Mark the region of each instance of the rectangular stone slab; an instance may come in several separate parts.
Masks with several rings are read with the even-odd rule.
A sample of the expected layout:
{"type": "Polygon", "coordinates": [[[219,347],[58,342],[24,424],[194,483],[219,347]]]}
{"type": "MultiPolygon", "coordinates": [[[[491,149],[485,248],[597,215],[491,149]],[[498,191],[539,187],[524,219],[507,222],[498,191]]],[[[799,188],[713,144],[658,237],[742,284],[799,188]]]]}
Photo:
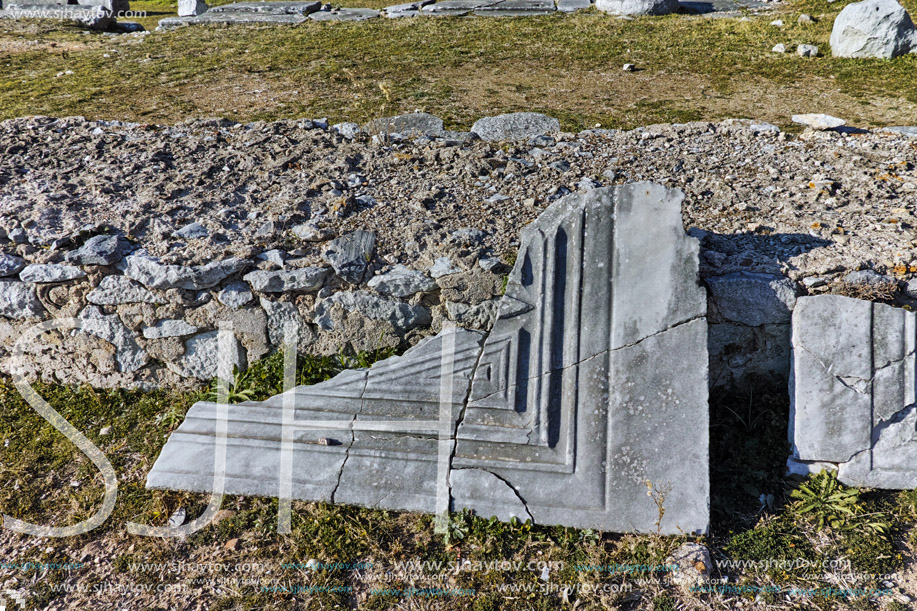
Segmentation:
{"type": "Polygon", "coordinates": [[[914,313],[887,305],[835,295],[800,297],[793,312],[792,327],[793,363],[790,384],[791,410],[790,442],[794,445],[789,463],[792,470],[803,473],[807,464],[832,464],[838,467],[838,478],[846,485],[895,489],[917,487],[917,414],[915,410],[915,381],[917,377],[917,320],[914,313]]]}
{"type": "MultiPolygon", "coordinates": [[[[571,195],[553,204],[522,232],[519,254],[490,334],[450,329],[366,370],[345,372],[323,384],[300,387],[262,402],[229,405],[226,493],[279,496],[280,449],[284,400],[295,404],[296,433],[293,437],[293,497],[424,512],[468,508],[481,515],[612,531],[706,532],[709,518],[706,294],[697,281],[698,241],[685,235],[681,218],[682,193],[647,182],[571,195]],[[662,520],[648,486],[666,499],[662,520]]],[[[148,487],[208,491],[212,483],[217,404],[198,403],[168,441],[147,479],[148,487]]]]}

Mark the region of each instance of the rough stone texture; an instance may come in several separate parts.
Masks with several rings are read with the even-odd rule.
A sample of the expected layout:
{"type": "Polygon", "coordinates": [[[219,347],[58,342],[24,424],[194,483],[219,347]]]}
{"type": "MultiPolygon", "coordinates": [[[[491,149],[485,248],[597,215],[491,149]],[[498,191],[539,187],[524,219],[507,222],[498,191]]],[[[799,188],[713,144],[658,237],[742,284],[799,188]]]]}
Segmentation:
{"type": "Polygon", "coordinates": [[[65,258],[69,262],[76,265],[112,265],[120,261],[129,245],[122,237],[115,235],[99,235],[89,239],[77,250],[68,252],[65,258]]]}
{"type": "Polygon", "coordinates": [[[293,270],[267,271],[255,271],[245,275],[243,279],[251,285],[252,289],[261,292],[273,293],[297,291],[316,291],[321,288],[330,270],[318,267],[309,267],[293,270]]]}
{"type": "Polygon", "coordinates": [[[915,313],[886,305],[834,295],[800,297],[793,315],[793,374],[790,381],[791,409],[790,440],[794,447],[790,463],[797,473],[807,463],[836,463],[840,481],[851,486],[898,489],[917,487],[917,401],[914,381],[917,377],[917,319],[915,313]]]}
{"type": "MultiPolygon", "coordinates": [[[[277,496],[282,408],[287,397],[295,406],[293,497],[415,511],[436,511],[436,489],[448,490],[453,511],[468,507],[485,516],[621,531],[655,531],[658,512],[645,482],[666,493],[666,511],[660,526],[663,533],[704,532],[708,526],[709,508],[705,293],[698,283],[698,242],[684,234],[680,210],[683,194],[648,182],[572,195],[554,204],[523,231],[519,256],[499,304],[497,321],[488,336],[462,329],[448,330],[366,370],[348,371],[325,383],[293,389],[262,403],[234,404],[229,415],[226,493],[277,496]]],[[[208,491],[212,482],[216,405],[198,402],[167,443],[149,475],[147,487],[208,491]]],[[[371,295],[339,292],[316,307],[345,294],[356,305],[371,295]]]]}
{"type": "Polygon", "coordinates": [[[200,15],[192,17],[170,17],[162,19],[158,23],[157,30],[169,30],[189,25],[198,25],[221,24],[225,25],[242,24],[280,24],[285,25],[302,23],[308,19],[306,15],[299,14],[248,12],[219,12],[214,9],[220,7],[215,7],[200,15]]]}
{"type": "Polygon", "coordinates": [[[465,15],[477,9],[497,3],[500,0],[442,0],[442,1],[427,5],[422,8],[421,12],[426,15],[441,16],[460,16],[465,15]]]}
{"type": "Polygon", "coordinates": [[[257,2],[241,2],[214,7],[209,11],[214,14],[225,13],[247,13],[285,15],[306,15],[319,10],[321,7],[321,2],[317,1],[281,1],[257,2]]]}
{"type": "Polygon", "coordinates": [[[287,323],[294,323],[298,326],[297,348],[300,353],[308,352],[308,348],[315,339],[314,334],[304,320],[295,304],[284,302],[273,301],[262,297],[260,303],[266,314],[268,336],[271,344],[278,347],[284,344],[284,328],[287,323]]]}
{"type": "Polygon", "coordinates": [[[0,280],[0,315],[7,318],[18,319],[40,317],[44,314],[45,310],[35,293],[34,288],[27,283],[11,280],[0,280]]]}
{"type": "Polygon", "coordinates": [[[316,21],[362,21],[379,17],[379,12],[373,9],[359,8],[342,8],[329,11],[319,11],[309,14],[309,19],[316,21]]]}
{"type": "Polygon", "coordinates": [[[478,9],[473,13],[478,16],[503,16],[510,17],[523,16],[546,15],[555,12],[556,8],[553,0],[502,0],[501,2],[478,9]]]}
{"type": "Polygon", "coordinates": [[[19,256],[7,254],[0,254],[0,277],[6,277],[18,274],[26,265],[26,261],[19,256]]]}
{"type": "Polygon", "coordinates": [[[168,367],[183,377],[192,377],[201,380],[211,380],[224,371],[230,372],[234,366],[244,370],[247,366],[245,350],[234,336],[231,340],[228,356],[228,366],[220,362],[219,344],[219,331],[211,331],[188,338],[185,343],[185,353],[173,363],[167,363],[168,367]]]}
{"type": "Polygon", "coordinates": [[[558,120],[539,113],[527,112],[519,112],[500,115],[493,117],[485,117],[478,120],[472,125],[471,132],[486,141],[515,141],[526,140],[541,135],[556,133],[560,131],[560,125],[558,120]]]}
{"type": "Polygon", "coordinates": [[[462,272],[460,268],[456,267],[448,257],[439,257],[429,269],[429,273],[434,279],[438,279],[445,276],[462,272]]]}
{"type": "Polygon", "coordinates": [[[601,11],[615,15],[663,15],[675,12],[678,8],[678,0],[596,0],[596,8],[601,11]]]}
{"type": "Polygon", "coordinates": [[[435,289],[437,285],[435,281],[419,270],[412,270],[402,265],[396,265],[386,273],[378,275],[369,280],[367,286],[382,294],[402,298],[409,297],[415,294],[429,292],[435,289]]]}
{"type": "Polygon", "coordinates": [[[190,267],[175,265],[165,265],[151,259],[135,255],[126,257],[126,265],[123,273],[128,277],[138,281],[150,288],[165,289],[178,288],[195,290],[213,287],[218,284],[225,278],[243,269],[248,262],[237,258],[232,258],[221,261],[216,261],[203,265],[190,267]]]}
{"type": "Polygon", "coordinates": [[[708,278],[706,282],[711,292],[711,299],[721,316],[727,320],[755,327],[767,324],[789,324],[791,313],[796,301],[796,285],[789,279],[771,275],[741,272],[721,276],[708,278]]]}
{"type": "Polygon", "coordinates": [[[315,309],[315,324],[325,330],[332,330],[335,326],[331,310],[336,306],[351,312],[356,312],[369,319],[389,322],[395,330],[403,332],[432,322],[429,310],[424,307],[381,298],[371,293],[364,291],[353,291],[336,293],[318,303],[315,309]]]}
{"type": "Polygon", "coordinates": [[[671,567],[678,567],[671,572],[672,583],[685,588],[691,588],[707,581],[713,569],[713,565],[709,551],[704,545],[692,542],[686,542],[679,546],[671,555],[667,557],[665,563],[671,567]]]}
{"type": "Polygon", "coordinates": [[[44,283],[63,282],[80,278],[85,277],[86,273],[78,267],[58,264],[30,264],[23,269],[19,274],[20,280],[32,283],[44,283]]]}
{"type": "Polygon", "coordinates": [[[443,120],[427,113],[418,112],[389,117],[376,119],[366,124],[363,129],[370,134],[385,133],[397,133],[409,138],[418,136],[441,137],[444,133],[443,120]]]}
{"type": "Polygon", "coordinates": [[[173,337],[179,337],[196,334],[198,330],[197,327],[188,323],[183,320],[161,320],[154,325],[143,329],[143,337],[147,339],[159,339],[173,337]]]}
{"type": "Polygon", "coordinates": [[[115,349],[115,358],[120,372],[133,372],[138,370],[146,364],[149,358],[146,352],[137,344],[135,335],[125,326],[117,315],[104,315],[97,306],[87,306],[79,316],[82,325],[79,331],[98,337],[113,345],[115,349]]]}
{"type": "Polygon", "coordinates": [[[368,264],[375,252],[375,244],[376,240],[374,232],[358,230],[332,240],[322,254],[323,259],[333,267],[336,274],[344,280],[353,284],[359,284],[362,280],[368,264]]]}
{"type": "Polygon", "coordinates": [[[110,275],[104,277],[98,286],[89,293],[86,298],[88,302],[97,305],[117,305],[129,303],[148,303],[153,304],[162,303],[161,299],[157,298],[152,292],[127,277],[118,275],[110,275]]]}
{"type": "Polygon", "coordinates": [[[232,282],[225,286],[218,294],[217,298],[223,304],[234,309],[237,309],[251,302],[254,298],[254,296],[245,282],[238,281],[232,282]]]}
{"type": "Polygon", "coordinates": [[[422,7],[432,3],[435,0],[420,0],[417,2],[404,3],[385,7],[386,15],[391,18],[397,18],[401,17],[414,16],[418,15],[422,7]]]}
{"type": "Polygon", "coordinates": [[[896,0],[866,0],[846,5],[835,20],[830,38],[832,54],[837,57],[866,58],[892,58],[917,51],[917,30],[906,10],[896,0]]]}

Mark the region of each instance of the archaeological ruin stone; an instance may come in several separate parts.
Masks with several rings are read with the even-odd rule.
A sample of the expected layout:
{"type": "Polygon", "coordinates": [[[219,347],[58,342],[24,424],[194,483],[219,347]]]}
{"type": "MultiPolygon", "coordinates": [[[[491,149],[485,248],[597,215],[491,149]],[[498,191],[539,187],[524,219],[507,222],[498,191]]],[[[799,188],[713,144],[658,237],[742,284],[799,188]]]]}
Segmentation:
{"type": "Polygon", "coordinates": [[[675,12],[678,8],[678,0],[596,0],[596,8],[601,11],[615,15],[663,15],[675,12]]]}
{"type": "MultiPolygon", "coordinates": [[[[292,498],[428,512],[469,508],[481,515],[615,531],[705,532],[709,518],[706,295],[698,280],[698,241],[684,234],[681,215],[682,193],[646,182],[570,195],[555,202],[522,232],[520,250],[490,333],[448,327],[400,355],[360,370],[349,370],[322,384],[297,387],[266,401],[232,404],[227,422],[225,493],[279,497],[283,431],[292,446],[292,498]],[[664,496],[664,516],[656,504],[664,496]]],[[[218,405],[200,401],[171,436],[148,476],[147,487],[209,492],[213,487],[218,405]]],[[[369,294],[353,294],[353,298],[382,300],[369,294]]]]}
{"type": "Polygon", "coordinates": [[[883,304],[836,295],[800,297],[792,315],[793,370],[790,383],[791,409],[790,438],[794,451],[787,464],[791,472],[803,474],[827,467],[837,468],[840,481],[851,486],[897,489],[917,488],[917,399],[915,395],[917,372],[917,318],[913,312],[883,304]]]}

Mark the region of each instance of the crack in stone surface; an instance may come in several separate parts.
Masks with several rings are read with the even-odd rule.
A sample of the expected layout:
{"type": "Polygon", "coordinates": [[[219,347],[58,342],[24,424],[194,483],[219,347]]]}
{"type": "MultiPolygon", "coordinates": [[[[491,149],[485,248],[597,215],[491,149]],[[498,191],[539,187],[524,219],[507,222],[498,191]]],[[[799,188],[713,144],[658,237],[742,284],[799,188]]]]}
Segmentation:
{"type": "Polygon", "coordinates": [[[881,435],[884,430],[903,421],[907,416],[917,408],[917,404],[911,404],[894,413],[888,418],[881,420],[873,427],[872,436],[872,448],[881,439],[881,435]]]}
{"type": "Polygon", "coordinates": [[[486,341],[489,336],[489,332],[482,337],[479,344],[480,348],[474,364],[471,370],[468,380],[462,403],[462,407],[457,419],[451,436],[453,444],[450,454],[447,472],[447,487],[449,495],[449,505],[451,506],[454,499],[452,492],[451,472],[453,471],[453,466],[458,444],[459,430],[463,422],[466,415],[471,396],[473,382],[476,374],[485,352],[486,341]]]}
{"type": "Polygon", "coordinates": [[[525,500],[518,491],[507,479],[488,469],[480,467],[464,467],[464,468],[453,469],[457,471],[478,471],[488,473],[506,485],[507,488],[512,491],[517,500],[520,502],[528,517],[534,525],[535,519],[529,510],[525,500]]]}
{"type": "MultiPolygon", "coordinates": [[[[680,321],[669,326],[664,329],[645,336],[633,342],[614,348],[606,349],[596,353],[570,364],[559,367],[552,368],[544,372],[522,378],[517,378],[516,384],[517,386],[535,379],[543,377],[577,367],[579,367],[593,360],[617,351],[636,346],[647,340],[668,332],[676,328],[704,318],[706,317],[702,315],[680,321]]],[[[483,401],[497,395],[501,394],[504,390],[498,390],[474,399],[475,402],[483,401]]],[[[477,370],[477,362],[474,369],[477,370]]],[[[474,378],[472,374],[472,383],[474,378]]]]}
{"type": "Polygon", "coordinates": [[[355,442],[355,434],[354,425],[360,414],[362,414],[365,403],[364,398],[365,391],[369,380],[369,371],[367,370],[363,383],[363,387],[360,393],[360,408],[353,417],[350,423],[351,440],[346,449],[344,457],[340,467],[336,484],[330,495],[330,502],[335,503],[335,496],[341,484],[343,475],[344,469],[349,458],[350,452],[355,442]]]}

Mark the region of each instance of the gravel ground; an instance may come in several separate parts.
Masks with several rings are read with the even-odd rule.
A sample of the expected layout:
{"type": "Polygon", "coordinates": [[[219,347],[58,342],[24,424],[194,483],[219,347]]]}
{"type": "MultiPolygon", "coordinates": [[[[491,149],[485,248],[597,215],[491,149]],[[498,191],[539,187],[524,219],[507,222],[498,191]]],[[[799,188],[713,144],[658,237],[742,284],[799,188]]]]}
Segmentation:
{"type": "Polygon", "coordinates": [[[685,190],[684,227],[705,238],[701,273],[707,276],[743,270],[785,274],[793,278],[833,275],[864,268],[905,278],[917,270],[917,141],[892,133],[778,132],[774,126],[748,121],[651,126],[626,132],[596,131],[543,137],[527,143],[499,144],[463,139],[462,134],[412,140],[361,133],[351,140],[318,122],[308,120],[242,124],[216,119],[163,126],[34,117],[0,122],[0,250],[40,262],[55,262],[93,226],[108,225],[168,263],[201,263],[232,256],[251,257],[273,248],[286,250],[300,266],[319,262],[321,241],[360,227],[377,231],[379,256],[386,262],[424,268],[440,253],[455,256],[464,266],[489,255],[512,257],[520,229],[555,199],[570,191],[647,179],[685,190]],[[206,228],[205,237],[180,237],[172,234],[194,221],[206,228]]]}

